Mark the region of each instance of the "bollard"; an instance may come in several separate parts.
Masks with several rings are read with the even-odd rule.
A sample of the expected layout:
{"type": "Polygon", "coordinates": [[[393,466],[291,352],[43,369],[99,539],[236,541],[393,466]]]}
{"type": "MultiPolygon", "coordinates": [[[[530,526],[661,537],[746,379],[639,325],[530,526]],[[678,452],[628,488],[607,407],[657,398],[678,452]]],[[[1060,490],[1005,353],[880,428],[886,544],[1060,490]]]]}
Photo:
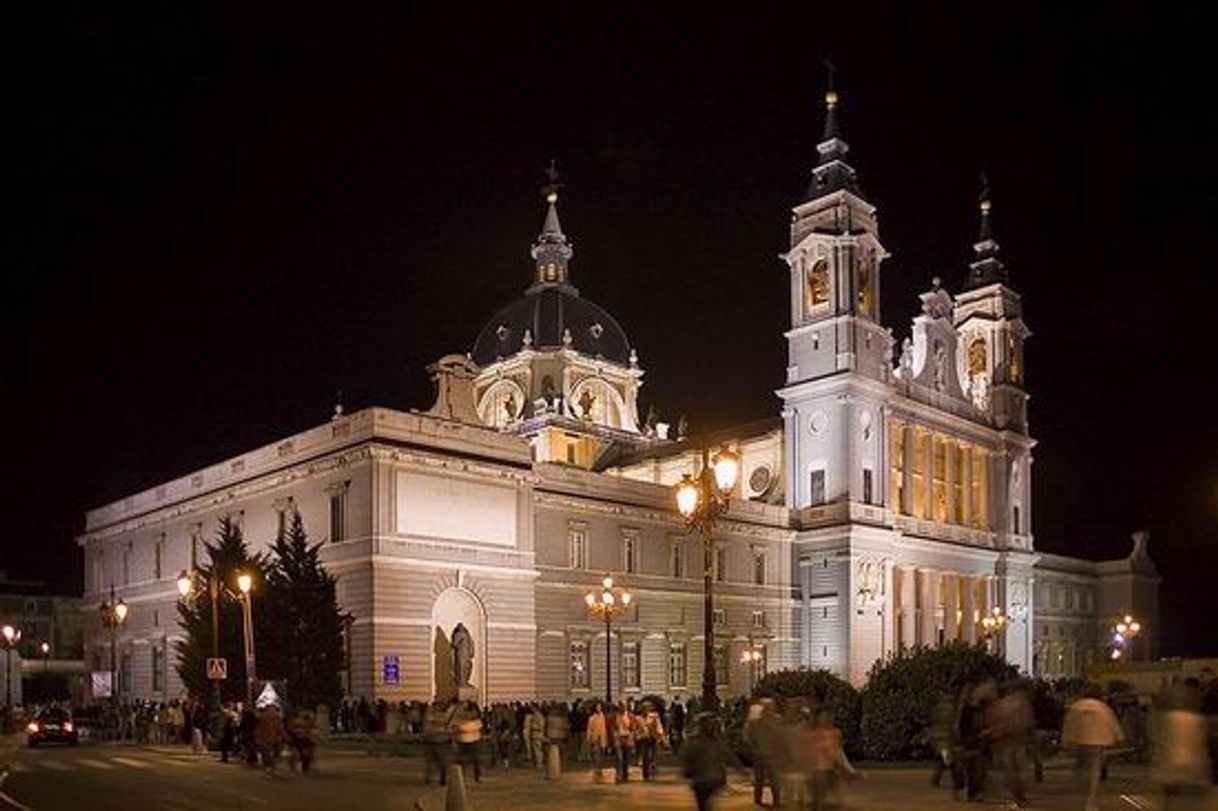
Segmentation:
{"type": "Polygon", "coordinates": [[[562,772],[561,761],[561,753],[559,747],[556,743],[548,743],[546,751],[545,774],[545,779],[550,780],[557,780],[561,779],[562,772]]]}
{"type": "Polygon", "coordinates": [[[462,767],[456,764],[448,766],[447,779],[447,788],[445,798],[445,811],[466,811],[466,794],[462,767]]]}

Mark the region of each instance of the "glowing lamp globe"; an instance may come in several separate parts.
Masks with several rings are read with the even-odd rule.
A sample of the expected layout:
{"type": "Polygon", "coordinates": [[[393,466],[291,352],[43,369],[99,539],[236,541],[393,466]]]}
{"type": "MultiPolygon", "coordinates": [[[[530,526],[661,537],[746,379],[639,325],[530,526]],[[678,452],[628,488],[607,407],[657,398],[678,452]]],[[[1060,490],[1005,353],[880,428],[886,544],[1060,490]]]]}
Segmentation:
{"type": "Polygon", "coordinates": [[[184,569],[179,575],[176,582],[179,593],[183,598],[188,596],[192,587],[192,579],[184,569]]]}
{"type": "Polygon", "coordinates": [[[124,601],[120,599],[114,607],[114,613],[117,620],[120,624],[125,621],[128,614],[128,608],[124,601]]]}
{"type": "Polygon", "coordinates": [[[697,509],[700,498],[698,487],[687,473],[678,484],[675,492],[678,509],[683,516],[687,518],[691,517],[697,509]]]}
{"type": "Polygon", "coordinates": [[[740,466],[740,456],[724,446],[715,455],[712,460],[712,464],[717,488],[723,493],[730,493],[734,488],[738,478],[740,466]]]}
{"type": "Polygon", "coordinates": [[[252,588],[252,577],[247,573],[242,573],[238,575],[237,580],[239,590],[244,594],[248,594],[252,588]]]}

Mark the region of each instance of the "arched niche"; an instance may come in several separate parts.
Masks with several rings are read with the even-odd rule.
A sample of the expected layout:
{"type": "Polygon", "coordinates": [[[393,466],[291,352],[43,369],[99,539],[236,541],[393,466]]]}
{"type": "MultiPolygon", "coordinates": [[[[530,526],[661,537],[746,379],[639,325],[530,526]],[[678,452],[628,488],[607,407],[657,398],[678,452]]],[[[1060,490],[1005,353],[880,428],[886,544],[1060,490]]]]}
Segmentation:
{"type": "Polygon", "coordinates": [[[433,604],[431,628],[431,649],[432,697],[445,700],[456,695],[456,689],[452,676],[452,654],[451,635],[458,622],[464,625],[474,640],[474,656],[470,682],[478,690],[478,700],[484,703],[487,699],[487,622],[484,606],[473,592],[463,587],[449,587],[439,594],[433,604]]]}

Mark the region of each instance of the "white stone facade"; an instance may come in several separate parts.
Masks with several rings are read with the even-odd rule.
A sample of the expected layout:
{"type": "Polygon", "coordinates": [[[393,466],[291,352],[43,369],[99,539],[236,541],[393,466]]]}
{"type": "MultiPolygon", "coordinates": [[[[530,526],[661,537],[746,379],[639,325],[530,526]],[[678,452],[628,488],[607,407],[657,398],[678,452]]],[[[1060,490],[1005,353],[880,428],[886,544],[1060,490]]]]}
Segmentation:
{"type": "MultiPolygon", "coordinates": [[[[702,449],[728,443],[742,455],[742,476],[713,541],[719,681],[725,696],[748,688],[744,649],[763,652],[763,671],[792,666],[826,667],[859,684],[877,660],[904,646],[978,641],[981,617],[1001,608],[1006,627],[990,644],[1027,673],[1068,676],[1105,654],[1109,625],[1128,611],[1157,628],[1157,576],[1140,534],[1129,558],[1099,563],[1036,553],[1033,543],[1031,485],[1033,439],[1028,434],[1021,301],[1007,281],[988,227],[988,198],[967,288],[954,298],[935,280],[901,349],[879,319],[883,258],[875,209],[859,195],[832,118],[808,198],[794,209],[791,233],[789,359],[779,418],[696,440],[637,412],[643,372],[622,328],[570,285],[567,264],[573,252],[558,224],[555,185],[542,234],[534,246],[536,283],[483,329],[472,360],[452,355],[433,367],[438,403],[427,413],[368,408],[91,511],[82,537],[86,605],[97,605],[112,585],[132,610],[119,636],[121,681],[125,695],[168,699],[182,690],[171,659],[177,628],[175,578],[192,564],[224,515],[236,517],[254,551],[269,547],[284,516],[297,511],[338,583],[339,601],[350,614],[351,694],[399,699],[430,699],[440,689],[442,637],[461,621],[475,638],[473,683],[483,701],[604,695],[606,628],[586,612],[583,596],[608,572],[634,592],[635,602],[610,635],[614,695],[696,695],[702,676],[702,546],[676,515],[671,485],[697,471],[702,449]],[[386,657],[400,662],[400,683],[383,683],[386,657]]],[[[86,655],[94,669],[106,669],[109,637],[94,626],[86,655]]],[[[1146,637],[1141,658],[1155,655],[1155,638],[1146,637]]]]}

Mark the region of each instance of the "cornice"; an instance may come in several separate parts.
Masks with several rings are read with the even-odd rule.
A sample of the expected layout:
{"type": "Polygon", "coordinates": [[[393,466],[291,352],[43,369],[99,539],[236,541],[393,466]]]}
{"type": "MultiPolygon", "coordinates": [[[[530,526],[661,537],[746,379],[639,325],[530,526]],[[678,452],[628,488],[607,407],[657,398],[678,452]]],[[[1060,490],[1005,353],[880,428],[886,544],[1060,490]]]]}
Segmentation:
{"type": "MultiPolygon", "coordinates": [[[[534,491],[534,503],[543,508],[575,511],[638,521],[664,527],[686,529],[686,523],[673,512],[611,501],[542,491],[534,491]]],[[[777,541],[792,540],[795,536],[793,530],[734,520],[728,518],[717,521],[718,533],[758,538],[777,541]]]]}

